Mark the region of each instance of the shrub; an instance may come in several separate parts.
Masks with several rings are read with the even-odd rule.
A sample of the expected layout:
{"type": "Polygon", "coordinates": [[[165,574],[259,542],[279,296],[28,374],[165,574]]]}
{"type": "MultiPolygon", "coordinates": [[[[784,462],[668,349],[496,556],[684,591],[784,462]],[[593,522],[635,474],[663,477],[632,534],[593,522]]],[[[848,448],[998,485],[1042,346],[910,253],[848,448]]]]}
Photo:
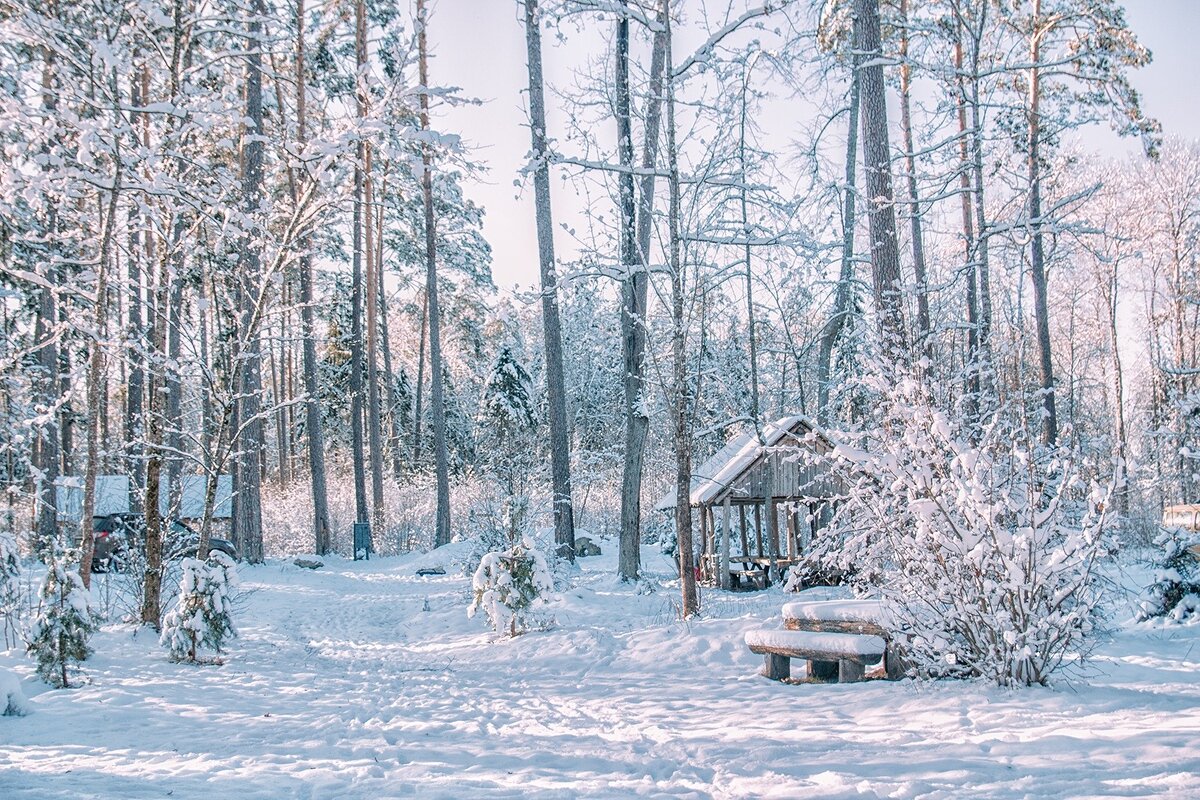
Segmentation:
{"type": "Polygon", "coordinates": [[[509,549],[491,552],[484,555],[473,577],[474,599],[467,616],[472,617],[482,607],[496,633],[515,636],[524,630],[531,607],[539,601],[544,603],[553,589],[553,580],[545,558],[532,544],[528,538],[524,538],[509,549]]]}
{"type": "Polygon", "coordinates": [[[900,642],[916,672],[928,676],[984,676],[1006,686],[1043,683],[1074,656],[1086,653],[1086,640],[1098,621],[1099,588],[1095,566],[1106,554],[1107,508],[1112,489],[1082,479],[1073,452],[1039,450],[1025,430],[997,413],[969,437],[945,414],[931,407],[917,383],[908,379],[885,391],[868,432],[851,436],[832,434],[834,468],[847,492],[833,521],[831,534],[821,537],[827,567],[853,574],[855,582],[884,596],[903,635],[900,642]]]}

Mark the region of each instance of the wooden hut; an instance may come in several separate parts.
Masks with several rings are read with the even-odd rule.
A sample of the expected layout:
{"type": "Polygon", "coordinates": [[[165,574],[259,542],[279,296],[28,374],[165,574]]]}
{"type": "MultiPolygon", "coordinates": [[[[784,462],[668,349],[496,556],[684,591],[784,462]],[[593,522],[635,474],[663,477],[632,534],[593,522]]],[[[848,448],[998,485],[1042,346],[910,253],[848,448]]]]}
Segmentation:
{"type": "MultiPolygon", "coordinates": [[[[693,471],[690,492],[691,505],[699,512],[692,516],[699,529],[701,580],[727,588],[751,582],[764,587],[791,565],[797,563],[811,542],[837,489],[822,456],[833,446],[816,432],[806,416],[786,416],[764,426],[761,438],[754,430],[741,434],[693,471]]],[[[674,510],[676,493],[673,487],[654,507],[659,511],[674,510]]]]}

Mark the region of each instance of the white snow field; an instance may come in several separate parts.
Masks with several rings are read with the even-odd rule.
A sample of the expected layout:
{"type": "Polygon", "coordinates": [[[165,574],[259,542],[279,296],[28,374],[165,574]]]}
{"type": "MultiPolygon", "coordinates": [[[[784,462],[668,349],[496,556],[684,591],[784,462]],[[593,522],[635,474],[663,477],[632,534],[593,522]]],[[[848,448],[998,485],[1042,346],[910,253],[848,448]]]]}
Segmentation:
{"type": "Polygon", "coordinates": [[[661,574],[655,592],[640,595],[615,580],[615,554],[583,560],[574,588],[553,605],[554,628],[495,643],[482,618],[466,619],[470,580],[449,563],[446,577],[417,578],[416,569],[451,560],[439,552],[354,563],[334,558],[316,573],[280,561],[242,570],[241,632],[222,667],[171,664],[153,635],[112,624],[96,637],[85,688],[53,692],[32,678],[32,662],[15,649],[0,655],[0,668],[17,672],[34,713],[0,719],[0,800],[176,798],[568,798],[683,797],[706,798],[925,798],[1200,797],[1200,627],[1124,626],[1100,647],[1089,678],[1050,688],[1009,691],[971,682],[782,685],[758,676],[761,660],[747,651],[742,635],[747,628],[776,625],[786,596],[778,589],[752,594],[705,593],[705,619],[685,625],[674,620],[675,593],[661,574]]]}

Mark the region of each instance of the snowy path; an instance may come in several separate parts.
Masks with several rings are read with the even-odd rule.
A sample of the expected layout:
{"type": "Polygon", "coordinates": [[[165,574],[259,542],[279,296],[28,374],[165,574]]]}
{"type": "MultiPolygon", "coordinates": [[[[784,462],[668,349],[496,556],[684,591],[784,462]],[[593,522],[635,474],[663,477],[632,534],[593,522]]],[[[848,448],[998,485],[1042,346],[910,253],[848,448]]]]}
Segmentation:
{"type": "MultiPolygon", "coordinates": [[[[1103,648],[1092,685],[1007,692],[972,683],[779,686],[755,675],[761,663],[742,646],[741,631],[775,617],[785,597],[775,592],[708,598],[711,617],[688,628],[670,621],[670,593],[636,596],[610,578],[615,563],[608,555],[587,562],[575,589],[556,606],[557,628],[491,644],[481,621],[465,619],[469,581],[460,575],[417,579],[414,570],[437,557],[418,556],[359,564],[337,561],[315,574],[278,563],[245,572],[241,635],[226,666],[201,668],[169,664],[152,638],[115,625],[97,639],[89,687],[69,692],[44,691],[33,698],[36,713],[24,719],[0,719],[0,799],[173,798],[600,797],[1194,797],[1200,795],[1200,629],[1128,631],[1103,648]]],[[[0,662],[28,677],[30,663],[10,652],[0,662]]]]}

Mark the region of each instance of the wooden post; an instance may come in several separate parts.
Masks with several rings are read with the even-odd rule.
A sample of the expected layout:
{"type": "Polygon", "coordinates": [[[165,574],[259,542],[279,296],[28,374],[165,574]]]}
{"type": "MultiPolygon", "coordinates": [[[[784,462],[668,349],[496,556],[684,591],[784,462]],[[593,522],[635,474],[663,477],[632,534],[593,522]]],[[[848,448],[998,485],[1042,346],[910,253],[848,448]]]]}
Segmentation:
{"type": "Polygon", "coordinates": [[[751,553],[749,546],[747,532],[747,520],[746,507],[743,505],[739,505],[740,536],[741,546],[741,556],[748,557],[751,553]]]}
{"type": "Polygon", "coordinates": [[[764,547],[762,523],[762,508],[760,504],[755,503],[754,508],[754,516],[755,528],[757,551],[756,555],[761,559],[764,555],[764,547]]]}
{"type": "Polygon", "coordinates": [[[798,533],[797,516],[793,508],[789,506],[786,510],[787,544],[787,556],[789,560],[795,560],[797,551],[796,542],[798,533]]]}
{"type": "Polygon", "coordinates": [[[707,523],[707,508],[702,505],[698,506],[699,515],[699,541],[701,546],[700,551],[700,568],[701,580],[708,580],[710,568],[709,561],[706,557],[708,550],[707,523]]]}
{"type": "Polygon", "coordinates": [[[838,681],[842,683],[859,682],[864,680],[865,672],[865,668],[863,664],[853,661],[844,659],[839,661],[838,674],[838,681]]]}
{"type": "Polygon", "coordinates": [[[772,653],[767,653],[765,656],[764,675],[770,679],[780,681],[790,679],[790,657],[772,653]]]}
{"type": "Polygon", "coordinates": [[[731,527],[731,498],[727,495],[724,502],[721,530],[720,564],[720,587],[726,590],[730,589],[730,549],[731,527]]]}
{"type": "Polygon", "coordinates": [[[779,571],[777,561],[780,551],[780,542],[778,524],[778,510],[774,497],[769,497],[767,503],[767,517],[771,564],[770,574],[767,580],[779,580],[779,571]]]}

